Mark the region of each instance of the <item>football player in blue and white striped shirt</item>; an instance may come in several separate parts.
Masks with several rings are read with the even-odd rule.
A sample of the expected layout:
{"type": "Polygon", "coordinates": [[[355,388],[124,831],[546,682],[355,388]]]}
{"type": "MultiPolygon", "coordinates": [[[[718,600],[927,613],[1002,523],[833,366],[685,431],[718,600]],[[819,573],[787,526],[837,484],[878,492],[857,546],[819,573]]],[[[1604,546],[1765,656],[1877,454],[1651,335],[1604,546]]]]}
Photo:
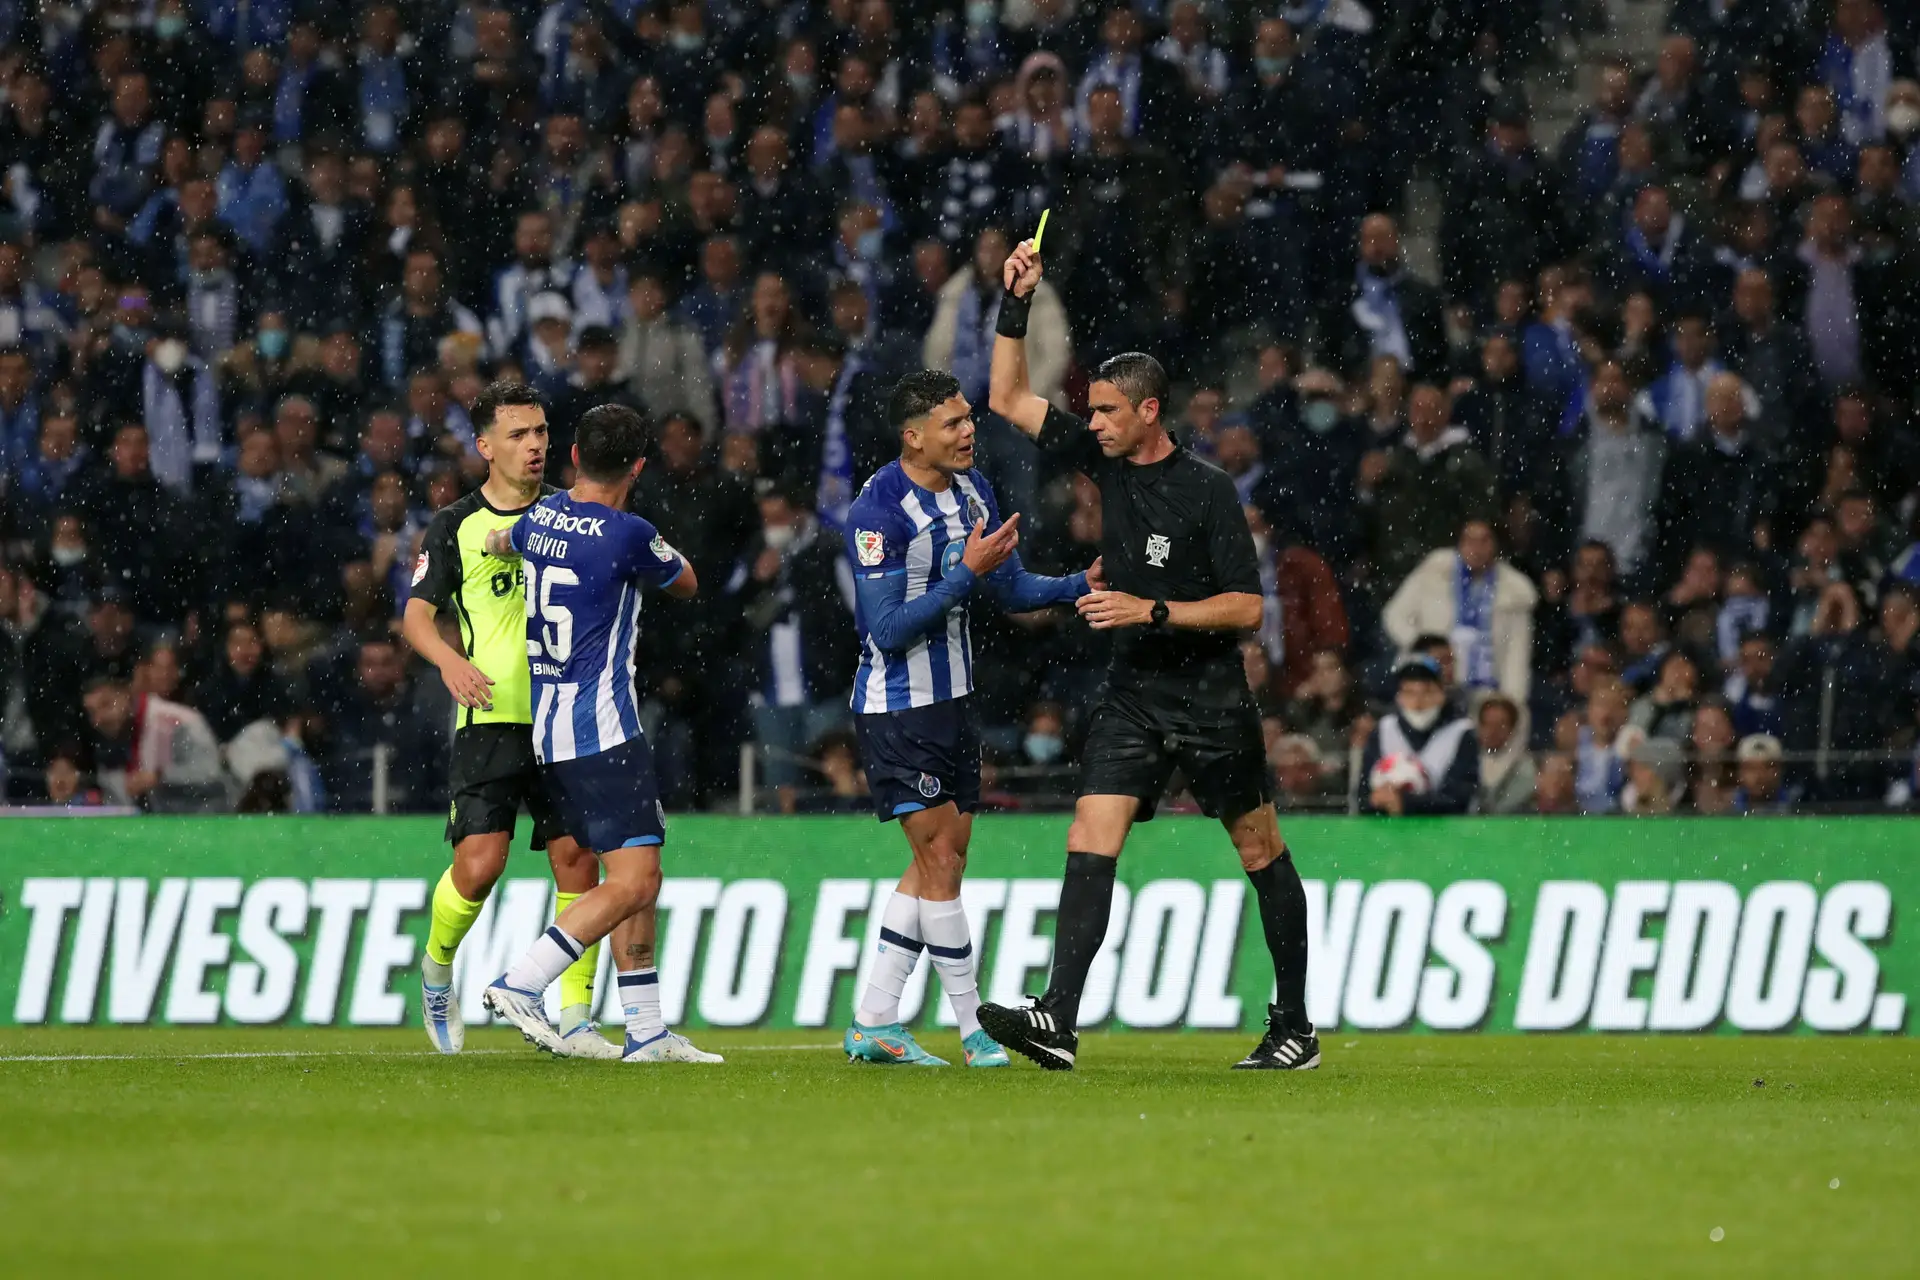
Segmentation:
{"type": "Polygon", "coordinates": [[[922,950],[928,953],[959,1021],[966,1064],[980,1067],[1008,1065],[1006,1053],[980,1027],[970,928],[958,897],[980,786],[980,737],[971,706],[972,662],[966,607],[975,586],[981,584],[1002,608],[1017,613],[1076,599],[1099,586],[1099,561],[1085,573],[1053,578],[1027,572],[1018,560],[1018,513],[1001,522],[992,489],[974,467],[975,423],[957,380],[944,372],[924,371],[902,377],[889,398],[889,421],[901,432],[902,456],[870,478],[849,511],[847,548],[855,579],[861,654],[852,703],[866,773],[879,820],[900,820],[913,860],[884,912],[876,961],[844,1044],[850,1059],[882,1064],[947,1065],[922,1049],[899,1021],[900,995],[922,950]]]}
{"type": "Polygon", "coordinates": [[[695,569],[645,520],[623,510],[629,490],[642,465],[649,434],[645,419],[625,405],[602,405],[582,416],[573,453],[578,480],[571,490],[544,496],[514,525],[488,534],[488,553],[520,556],[524,565],[528,655],[534,704],[532,729],[535,755],[570,836],[602,857],[605,881],[570,904],[521,960],[485,991],[487,1007],[512,1023],[537,1047],[554,1050],[561,1045],[541,1006],[542,993],[586,948],[612,932],[617,976],[628,1027],[623,1062],[720,1062],[664,1027],[653,947],[665,828],[651,756],[639,719],[634,654],[644,589],[655,586],[680,599],[697,592],[695,569]]]}

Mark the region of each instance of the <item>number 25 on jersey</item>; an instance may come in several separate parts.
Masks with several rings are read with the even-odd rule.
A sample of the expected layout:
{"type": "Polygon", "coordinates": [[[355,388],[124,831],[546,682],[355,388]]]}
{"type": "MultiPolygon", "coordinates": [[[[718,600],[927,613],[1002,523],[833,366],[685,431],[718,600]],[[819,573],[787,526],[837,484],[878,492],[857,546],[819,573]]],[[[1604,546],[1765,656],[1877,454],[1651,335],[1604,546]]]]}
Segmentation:
{"type": "Polygon", "coordinates": [[[543,570],[528,562],[525,587],[526,614],[531,624],[528,629],[527,648],[529,660],[537,660],[543,657],[563,666],[570,657],[573,645],[573,615],[567,607],[555,600],[556,590],[579,584],[578,573],[564,566],[547,566],[543,570]]]}

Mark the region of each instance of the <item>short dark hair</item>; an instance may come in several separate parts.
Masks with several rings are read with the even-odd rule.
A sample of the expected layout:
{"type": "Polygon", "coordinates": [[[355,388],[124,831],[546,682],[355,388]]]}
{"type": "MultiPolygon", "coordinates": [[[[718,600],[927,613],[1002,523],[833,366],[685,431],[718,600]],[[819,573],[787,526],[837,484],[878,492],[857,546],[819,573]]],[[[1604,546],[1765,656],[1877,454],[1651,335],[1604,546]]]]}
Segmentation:
{"type": "Polygon", "coordinates": [[[647,420],[640,412],[626,405],[614,403],[602,405],[588,411],[579,422],[576,438],[579,471],[587,478],[598,483],[613,484],[623,479],[650,447],[651,433],[647,420]]]}
{"type": "Polygon", "coordinates": [[[485,434],[494,424],[498,410],[504,407],[531,407],[544,408],[544,401],[536,390],[525,382],[509,379],[501,379],[488,384],[476,398],[469,415],[476,434],[485,434]]]}
{"type": "Polygon", "coordinates": [[[962,393],[961,385],[954,376],[944,371],[924,369],[904,375],[895,385],[888,400],[888,420],[896,431],[904,429],[909,422],[925,416],[946,400],[962,393]]]}
{"type": "Polygon", "coordinates": [[[1140,352],[1126,352],[1111,357],[1098,366],[1094,380],[1113,383],[1135,408],[1148,399],[1158,400],[1164,410],[1168,405],[1171,390],[1169,377],[1160,362],[1150,355],[1140,352]]]}

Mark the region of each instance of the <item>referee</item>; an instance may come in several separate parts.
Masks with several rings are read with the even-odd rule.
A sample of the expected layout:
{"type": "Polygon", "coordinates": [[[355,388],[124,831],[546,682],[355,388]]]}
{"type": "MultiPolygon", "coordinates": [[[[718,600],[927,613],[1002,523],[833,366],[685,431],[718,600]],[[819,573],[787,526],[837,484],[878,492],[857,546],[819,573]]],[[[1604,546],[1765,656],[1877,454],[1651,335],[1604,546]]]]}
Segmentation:
{"type": "Polygon", "coordinates": [[[1172,443],[1163,420],[1169,389],[1165,369],[1148,354],[1124,353],[1101,364],[1089,389],[1091,424],[1053,407],[1029,386],[1024,338],[1030,301],[1042,275],[1038,254],[1024,242],[1006,263],[991,371],[990,406],[1054,455],[1099,484],[1103,505],[1102,558],[1109,590],[1093,591],[1076,602],[1091,627],[1117,632],[1106,683],[1091,715],[1059,909],[1051,980],[1045,994],[1025,1009],[982,1004],[980,1022],[996,1040],[1048,1069],[1070,1070],[1076,1061],[1078,1008],[1088,972],[1107,930],[1118,857],[1134,822],[1147,821],[1177,767],[1204,811],[1224,824],[1256,893],[1263,930],[1274,963],[1277,995],[1264,1041],[1236,1066],[1242,1069],[1310,1069],[1319,1065],[1319,1043],[1305,1010],[1307,943],[1305,892],[1276,822],[1258,717],[1248,690],[1238,649],[1238,634],[1258,626],[1263,606],[1253,541],[1233,484],[1224,473],[1172,443]]]}

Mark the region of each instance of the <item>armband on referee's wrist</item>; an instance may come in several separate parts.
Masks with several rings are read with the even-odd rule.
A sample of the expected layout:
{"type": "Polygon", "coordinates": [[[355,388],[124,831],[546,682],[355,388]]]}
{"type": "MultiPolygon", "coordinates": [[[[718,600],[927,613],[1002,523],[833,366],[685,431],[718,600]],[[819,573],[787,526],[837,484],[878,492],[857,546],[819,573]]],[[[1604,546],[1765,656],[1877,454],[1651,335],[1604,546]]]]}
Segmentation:
{"type": "Polygon", "coordinates": [[[1022,298],[1009,289],[1004,294],[1000,304],[996,324],[996,334],[1021,341],[1026,337],[1032,300],[1032,294],[1022,298]]]}

